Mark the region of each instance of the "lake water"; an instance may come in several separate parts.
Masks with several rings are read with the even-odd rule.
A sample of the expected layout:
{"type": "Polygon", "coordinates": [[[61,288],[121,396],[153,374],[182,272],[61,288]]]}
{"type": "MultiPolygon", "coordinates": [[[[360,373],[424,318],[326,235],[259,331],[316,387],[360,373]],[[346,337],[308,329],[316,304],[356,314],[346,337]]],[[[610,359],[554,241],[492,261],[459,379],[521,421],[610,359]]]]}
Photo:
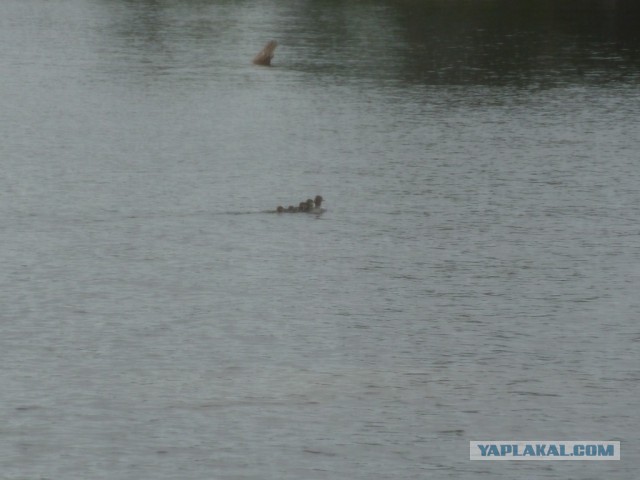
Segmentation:
{"type": "Polygon", "coordinates": [[[640,465],[640,298],[640,124],[638,8],[627,2],[388,1],[342,2],[122,0],[3,0],[0,10],[0,216],[0,478],[5,479],[509,479],[635,479],[640,465]],[[621,462],[469,462],[469,440],[620,440],[621,462]],[[326,198],[324,215],[265,213],[318,194],[326,198]],[[252,56],[272,37],[280,42],[271,68],[252,66],[252,56]]]}

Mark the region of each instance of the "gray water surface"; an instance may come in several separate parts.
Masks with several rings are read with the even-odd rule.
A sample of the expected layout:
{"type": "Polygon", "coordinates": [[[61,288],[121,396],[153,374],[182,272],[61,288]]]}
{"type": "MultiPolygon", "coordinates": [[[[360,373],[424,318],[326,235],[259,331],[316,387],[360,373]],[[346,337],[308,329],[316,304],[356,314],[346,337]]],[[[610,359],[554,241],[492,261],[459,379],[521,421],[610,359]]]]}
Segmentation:
{"type": "Polygon", "coordinates": [[[0,479],[331,479],[516,478],[635,479],[640,465],[639,440],[640,193],[639,46],[635,8],[609,2],[570,3],[536,2],[367,2],[85,1],[5,0],[0,7],[0,219],[0,479]],[[469,462],[469,440],[621,440],[621,462],[469,462]],[[328,211],[321,216],[264,213],[322,193],[328,211]],[[272,69],[250,65],[252,56],[272,37],[280,42],[272,69]]]}

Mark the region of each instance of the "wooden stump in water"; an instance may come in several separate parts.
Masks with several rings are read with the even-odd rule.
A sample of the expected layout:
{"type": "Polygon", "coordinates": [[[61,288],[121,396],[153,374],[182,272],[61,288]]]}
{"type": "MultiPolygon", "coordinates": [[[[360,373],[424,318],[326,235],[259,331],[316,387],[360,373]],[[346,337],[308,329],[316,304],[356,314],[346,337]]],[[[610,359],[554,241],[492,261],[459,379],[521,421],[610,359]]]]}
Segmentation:
{"type": "Polygon", "coordinates": [[[277,42],[273,40],[268,42],[265,46],[253,59],[253,63],[258,65],[271,66],[271,60],[274,56],[274,52],[277,46],[277,42]]]}

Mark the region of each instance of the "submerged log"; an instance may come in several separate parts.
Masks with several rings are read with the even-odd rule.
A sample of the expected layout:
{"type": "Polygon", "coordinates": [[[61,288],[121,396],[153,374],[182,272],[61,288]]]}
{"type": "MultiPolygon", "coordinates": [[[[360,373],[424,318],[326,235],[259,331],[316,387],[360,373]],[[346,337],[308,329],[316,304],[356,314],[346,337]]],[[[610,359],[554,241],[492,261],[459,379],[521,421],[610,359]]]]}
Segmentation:
{"type": "Polygon", "coordinates": [[[268,42],[260,52],[254,57],[253,62],[254,64],[258,65],[271,66],[271,60],[274,56],[274,52],[277,46],[277,42],[273,40],[268,42]]]}

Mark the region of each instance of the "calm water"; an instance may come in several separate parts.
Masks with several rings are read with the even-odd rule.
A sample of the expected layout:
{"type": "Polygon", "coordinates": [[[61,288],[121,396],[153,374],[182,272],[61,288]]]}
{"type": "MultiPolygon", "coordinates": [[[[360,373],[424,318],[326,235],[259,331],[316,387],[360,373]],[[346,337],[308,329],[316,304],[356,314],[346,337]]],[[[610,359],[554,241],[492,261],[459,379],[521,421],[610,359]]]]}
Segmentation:
{"type": "Polygon", "coordinates": [[[4,0],[0,6],[0,216],[0,478],[5,479],[526,479],[530,478],[635,479],[639,468],[640,228],[640,125],[638,8],[624,2],[422,2],[267,2],[112,0],[4,0]],[[469,462],[469,441],[484,439],[621,440],[622,462],[469,462]],[[327,212],[322,216],[270,214],[263,211],[318,195],[325,196],[327,212]],[[280,42],[272,69],[252,66],[249,59],[272,37],[280,42]]]}

